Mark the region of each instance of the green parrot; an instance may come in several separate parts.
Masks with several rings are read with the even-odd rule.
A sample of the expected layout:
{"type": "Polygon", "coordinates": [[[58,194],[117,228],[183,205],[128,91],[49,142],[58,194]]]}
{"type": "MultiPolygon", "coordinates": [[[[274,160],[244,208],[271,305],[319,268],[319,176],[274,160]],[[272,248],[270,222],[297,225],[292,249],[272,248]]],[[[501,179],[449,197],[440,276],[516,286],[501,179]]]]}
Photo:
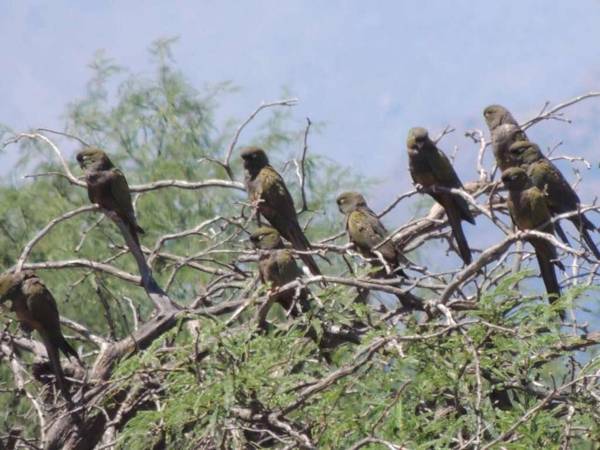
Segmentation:
{"type": "MultiPolygon", "coordinates": [[[[538,188],[532,184],[526,172],[522,168],[512,167],[503,172],[501,178],[509,193],[507,204],[513,223],[521,230],[538,230],[554,235],[554,227],[551,221],[551,213],[548,207],[544,193],[538,188]]],[[[555,247],[545,239],[532,238],[528,239],[534,248],[542,277],[551,302],[562,295],[554,268],[554,264],[564,271],[564,265],[558,260],[555,247]]]]}
{"type": "Polygon", "coordinates": [[[67,401],[72,401],[66,384],[59,356],[59,349],[69,358],[72,356],[82,365],[79,355],[66,340],[62,333],[59,318],[59,314],[55,300],[40,278],[37,277],[33,271],[26,270],[16,273],[6,272],[0,276],[0,304],[7,300],[11,300],[11,308],[15,313],[18,320],[24,328],[30,330],[35,329],[39,334],[46,349],[50,363],[60,390],[67,401]]]}
{"type": "MultiPolygon", "coordinates": [[[[269,283],[274,288],[283,286],[301,277],[303,273],[295,261],[293,253],[284,247],[280,234],[273,228],[265,226],[256,229],[250,236],[249,240],[259,252],[259,259],[258,263],[260,279],[263,284],[269,283]]],[[[316,342],[321,350],[323,357],[331,363],[331,350],[344,343],[349,342],[356,344],[360,343],[360,339],[353,333],[348,333],[343,329],[334,333],[325,327],[319,332],[311,324],[306,328],[305,336],[316,342]]],[[[293,318],[310,311],[309,292],[307,288],[302,288],[298,293],[295,288],[283,291],[271,297],[269,301],[277,301],[293,318]]],[[[261,327],[265,327],[266,323],[260,323],[261,327]]]]}
{"type": "MultiPolygon", "coordinates": [[[[299,224],[293,200],[282,177],[269,163],[266,153],[258,147],[246,147],[241,153],[246,173],[245,182],[250,201],[257,204],[258,212],[278,231],[281,236],[290,241],[294,249],[301,251],[311,250],[311,245],[302,230],[299,224]]],[[[310,254],[300,254],[300,258],[306,264],[313,275],[320,275],[321,273],[315,261],[310,254]]]]}
{"type": "MultiPolygon", "coordinates": [[[[363,196],[356,192],[344,192],[339,195],[336,200],[340,212],[345,215],[345,224],[349,239],[354,245],[359,253],[370,260],[370,264],[379,269],[372,275],[376,278],[392,278],[397,275],[408,277],[400,266],[404,261],[404,257],[391,239],[386,241],[382,246],[378,245],[388,237],[388,232],[377,216],[368,206],[363,196]]],[[[412,294],[408,292],[403,294],[395,294],[404,308],[423,310],[423,306],[420,300],[412,294]]],[[[366,298],[362,292],[359,297],[362,302],[366,298]]]]}
{"type": "Polygon", "coordinates": [[[513,142],[527,140],[526,134],[521,129],[518,123],[507,109],[500,105],[490,105],[484,109],[483,115],[491,134],[494,154],[498,168],[502,171],[513,166],[508,154],[508,148],[513,142]]]}
{"type": "MultiPolygon", "coordinates": [[[[580,200],[577,194],[560,171],[541,151],[537,144],[526,141],[512,143],[509,149],[509,153],[515,164],[520,166],[526,171],[534,186],[546,194],[546,199],[550,213],[557,215],[580,210],[580,200]]],[[[600,253],[589,232],[598,228],[583,214],[578,214],[568,218],[580,232],[587,246],[597,259],[600,259],[600,253]]],[[[568,244],[568,239],[557,221],[555,227],[558,235],[568,244]]]]}
{"type": "Polygon", "coordinates": [[[76,158],[80,166],[85,172],[85,177],[88,189],[88,196],[91,202],[97,204],[109,214],[113,214],[127,225],[133,238],[139,246],[139,235],[145,232],[137,223],[132,203],[129,186],[123,173],[115,167],[105,152],[95,147],[88,147],[78,152],[76,158]]]}
{"type": "Polygon", "coordinates": [[[468,203],[463,197],[448,192],[436,191],[435,187],[452,188],[463,188],[462,184],[448,158],[428,136],[428,132],[425,128],[418,127],[409,129],[407,141],[407,146],[409,161],[409,169],[413,180],[415,184],[429,190],[429,194],[444,208],[455,239],[458,245],[459,253],[465,264],[470,264],[472,260],[472,255],[462,228],[461,219],[475,225],[475,221],[470,211],[468,203]]]}
{"type": "MultiPolygon", "coordinates": [[[[291,251],[285,248],[279,233],[273,228],[264,226],[257,229],[252,233],[249,239],[253,245],[259,252],[259,260],[258,264],[260,279],[263,284],[269,284],[274,288],[278,288],[287,284],[301,277],[304,274],[297,264],[291,251]]],[[[294,306],[295,289],[290,289],[277,294],[273,300],[277,302],[294,317],[298,317],[298,311],[294,306]]],[[[301,312],[305,312],[309,310],[308,294],[307,289],[303,288],[299,291],[297,302],[301,312]]]]}
{"type": "Polygon", "coordinates": [[[345,226],[350,240],[355,246],[362,256],[370,259],[372,264],[383,268],[377,275],[406,275],[400,267],[401,261],[401,254],[390,239],[376,250],[372,250],[388,236],[388,232],[375,213],[369,208],[363,195],[357,192],[342,192],[336,200],[340,212],[346,216],[345,226]],[[382,259],[388,267],[383,267],[382,259]],[[379,253],[379,257],[375,252],[379,253]]]}

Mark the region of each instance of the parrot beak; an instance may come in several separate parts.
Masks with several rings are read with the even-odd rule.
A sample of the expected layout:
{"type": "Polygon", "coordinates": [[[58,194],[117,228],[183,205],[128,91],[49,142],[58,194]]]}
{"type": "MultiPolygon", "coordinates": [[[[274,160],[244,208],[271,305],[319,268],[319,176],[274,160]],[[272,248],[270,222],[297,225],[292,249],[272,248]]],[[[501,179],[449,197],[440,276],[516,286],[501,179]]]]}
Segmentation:
{"type": "Polygon", "coordinates": [[[85,169],[86,163],[86,156],[82,155],[83,154],[78,154],[76,158],[79,166],[80,166],[81,169],[85,169]]]}

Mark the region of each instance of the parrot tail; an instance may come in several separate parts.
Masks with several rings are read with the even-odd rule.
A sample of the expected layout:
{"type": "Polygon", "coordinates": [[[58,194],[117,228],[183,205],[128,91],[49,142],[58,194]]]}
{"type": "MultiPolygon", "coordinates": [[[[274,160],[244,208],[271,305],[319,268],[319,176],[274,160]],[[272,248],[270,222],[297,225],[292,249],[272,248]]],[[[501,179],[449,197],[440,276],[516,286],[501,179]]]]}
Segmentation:
{"type": "Polygon", "coordinates": [[[73,357],[78,361],[81,366],[82,362],[76,350],[67,342],[65,338],[61,335],[60,337],[56,339],[57,345],[58,343],[58,348],[62,351],[65,356],[70,359],[72,357],[73,357]]]}
{"type": "Polygon", "coordinates": [[[466,266],[472,262],[472,254],[462,228],[460,211],[452,202],[449,207],[445,207],[446,215],[447,213],[449,223],[452,229],[452,232],[457,244],[460,255],[466,266]]]}
{"type": "Polygon", "coordinates": [[[592,222],[584,215],[580,214],[571,218],[571,220],[575,226],[580,232],[586,245],[592,253],[596,259],[600,259],[600,252],[592,238],[589,232],[591,230],[596,230],[596,228],[592,222]]]}
{"type": "Polygon", "coordinates": [[[63,396],[68,403],[73,403],[68,389],[66,383],[63,370],[60,361],[59,351],[57,346],[47,338],[44,338],[43,341],[49,358],[50,364],[54,373],[56,378],[56,382],[63,396]]]}
{"type": "MultiPolygon", "coordinates": [[[[291,242],[294,249],[302,251],[311,250],[311,245],[297,222],[292,222],[287,229],[288,233],[280,233],[291,242]]],[[[300,254],[299,256],[309,269],[312,274],[316,276],[322,274],[312,255],[306,254],[300,254]]]]}
{"type": "Polygon", "coordinates": [[[468,202],[462,197],[458,195],[451,195],[455,205],[459,208],[460,213],[460,217],[464,220],[474,225],[476,223],[474,218],[470,210],[468,202]]]}
{"type": "Polygon", "coordinates": [[[577,216],[574,216],[572,219],[573,222],[578,229],[594,230],[598,230],[598,228],[582,213],[577,216]]]}
{"type": "Polygon", "coordinates": [[[136,224],[134,223],[127,223],[128,227],[133,239],[138,244],[136,245],[140,246],[140,243],[138,234],[140,234],[140,229],[142,232],[141,234],[144,234],[143,230],[136,224]]]}
{"type": "Polygon", "coordinates": [[[562,227],[559,222],[560,221],[555,221],[554,224],[555,231],[558,236],[566,245],[570,245],[570,243],[562,227]]]}
{"type": "MultiPolygon", "coordinates": [[[[536,241],[531,243],[534,247],[541,274],[549,299],[551,304],[561,296],[560,286],[555,272],[553,258],[555,259],[556,256],[554,247],[552,247],[550,243],[536,241]]],[[[560,315],[563,320],[565,319],[564,312],[561,311],[560,315]]],[[[562,266],[562,262],[559,266],[562,266]]]]}
{"type": "Polygon", "coordinates": [[[321,272],[313,257],[311,255],[304,254],[299,256],[302,260],[307,266],[312,274],[316,276],[321,275],[321,272]]]}
{"type": "Polygon", "coordinates": [[[591,252],[592,252],[596,259],[600,260],[600,252],[590,234],[588,230],[587,229],[583,229],[581,233],[584,240],[587,246],[591,252]]]}

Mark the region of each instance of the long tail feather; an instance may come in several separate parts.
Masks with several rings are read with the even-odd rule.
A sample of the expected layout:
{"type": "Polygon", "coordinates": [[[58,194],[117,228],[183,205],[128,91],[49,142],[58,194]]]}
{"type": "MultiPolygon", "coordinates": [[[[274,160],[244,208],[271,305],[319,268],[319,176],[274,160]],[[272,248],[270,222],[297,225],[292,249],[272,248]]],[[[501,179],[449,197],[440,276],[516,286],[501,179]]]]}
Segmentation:
{"type": "Polygon", "coordinates": [[[456,204],[460,211],[460,217],[464,220],[474,225],[475,225],[475,220],[470,210],[468,202],[462,197],[457,195],[453,195],[453,199],[455,204],[456,204]]]}
{"type": "Polygon", "coordinates": [[[172,301],[170,297],[164,292],[153,277],[151,270],[147,263],[142,249],[136,234],[132,233],[130,224],[119,219],[117,220],[111,218],[118,226],[138,266],[141,277],[142,285],[153,302],[158,309],[166,310],[173,307],[178,308],[178,305],[172,301]]]}
{"type": "Polygon", "coordinates": [[[575,216],[571,219],[575,225],[578,229],[595,230],[599,229],[582,213],[577,216],[575,216]]]}
{"type": "Polygon", "coordinates": [[[600,259],[600,252],[598,248],[592,238],[589,232],[591,230],[595,230],[596,228],[592,222],[584,215],[580,214],[581,215],[575,216],[570,219],[574,225],[580,232],[586,245],[593,254],[596,259],[600,259]]]}
{"type": "Polygon", "coordinates": [[[584,241],[591,252],[592,252],[596,259],[600,260],[600,252],[589,232],[587,229],[583,229],[581,233],[584,240],[584,241]]]}
{"type": "Polygon", "coordinates": [[[140,227],[133,223],[127,222],[128,227],[133,238],[135,242],[139,247],[140,245],[139,234],[141,230],[143,235],[143,231],[140,227]]]}
{"type": "Polygon", "coordinates": [[[555,231],[558,236],[566,245],[570,245],[570,243],[562,227],[558,221],[557,220],[554,224],[555,231]]]}
{"type": "Polygon", "coordinates": [[[461,216],[457,207],[451,203],[448,207],[444,207],[447,215],[449,223],[452,229],[452,232],[457,244],[460,255],[466,266],[472,262],[472,254],[462,228],[461,220],[461,216]]]}
{"type": "Polygon", "coordinates": [[[73,357],[81,364],[83,363],[82,362],[78,354],[74,348],[67,342],[65,338],[61,335],[56,341],[58,344],[58,346],[63,353],[67,358],[73,357]]]}
{"type": "MultiPolygon", "coordinates": [[[[288,231],[287,236],[279,230],[282,235],[291,242],[293,246],[296,250],[304,251],[312,249],[310,243],[302,231],[298,223],[292,223],[285,229],[288,231]]],[[[312,256],[308,254],[301,254],[300,257],[313,275],[321,275],[321,271],[312,256]]]]}
{"type": "MultiPolygon", "coordinates": [[[[560,285],[559,284],[554,267],[553,259],[554,249],[546,242],[532,242],[536,255],[542,278],[551,303],[557,300],[561,295],[560,285]]],[[[561,311],[561,318],[564,319],[564,313],[561,311]]]]}
{"type": "Polygon", "coordinates": [[[43,342],[46,348],[51,366],[56,378],[56,382],[64,398],[71,404],[72,400],[70,394],[67,388],[63,370],[60,361],[59,353],[58,348],[55,344],[51,342],[49,338],[43,337],[43,342]]]}

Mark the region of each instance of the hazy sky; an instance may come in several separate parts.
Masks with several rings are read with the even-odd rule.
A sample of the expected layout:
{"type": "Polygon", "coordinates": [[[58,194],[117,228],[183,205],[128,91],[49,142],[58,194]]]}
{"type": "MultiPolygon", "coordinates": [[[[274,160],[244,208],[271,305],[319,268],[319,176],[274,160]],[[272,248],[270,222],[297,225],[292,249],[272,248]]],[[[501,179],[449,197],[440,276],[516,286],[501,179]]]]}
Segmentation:
{"type": "MultiPolygon", "coordinates": [[[[533,0],[509,1],[279,1],[54,1],[2,0],[0,4],[0,52],[3,62],[0,74],[0,121],[17,130],[40,126],[61,128],[61,115],[67,102],[82,95],[91,71],[86,67],[96,50],[103,49],[118,62],[141,74],[150,70],[147,48],[158,37],[180,36],[174,54],[179,66],[198,88],[205,82],[231,80],[243,89],[222,104],[222,114],[243,117],[262,101],[280,98],[283,85],[302,101],[293,111],[299,121],[305,117],[328,124],[320,135],[313,135],[310,149],[381,176],[380,195],[373,206],[384,205],[395,193],[409,188],[404,142],[409,126],[426,125],[435,135],[449,123],[458,131],[443,141],[442,147],[451,152],[454,145],[460,145],[457,163],[462,179],[474,178],[474,147],[462,134],[467,127],[485,127],[480,112],[488,103],[503,103],[521,120],[533,115],[547,99],[555,103],[600,87],[600,2],[596,0],[562,1],[533,0]]],[[[544,148],[564,139],[566,149],[598,158],[597,122],[589,111],[598,112],[599,99],[571,111],[570,117],[582,119],[572,125],[542,124],[531,133],[544,148]]],[[[590,201],[594,193],[583,191],[583,197],[590,201]]],[[[7,157],[0,155],[0,164],[7,165],[7,157]]]]}

